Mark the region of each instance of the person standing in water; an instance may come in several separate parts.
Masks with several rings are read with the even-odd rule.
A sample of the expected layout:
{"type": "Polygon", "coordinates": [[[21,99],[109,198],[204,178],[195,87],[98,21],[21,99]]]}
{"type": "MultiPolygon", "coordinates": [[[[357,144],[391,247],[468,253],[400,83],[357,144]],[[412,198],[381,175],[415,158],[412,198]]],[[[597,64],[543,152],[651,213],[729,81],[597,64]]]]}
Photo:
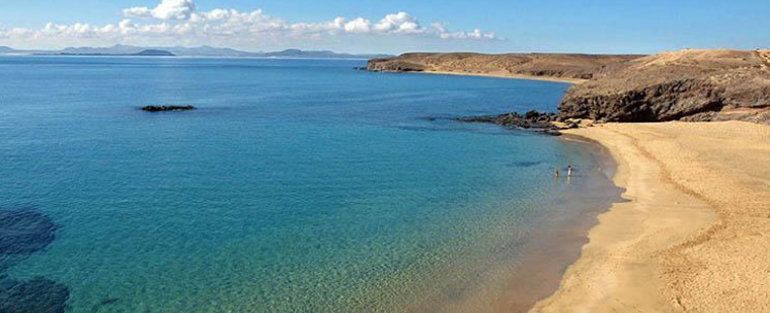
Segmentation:
{"type": "Polygon", "coordinates": [[[568,177],[572,177],[573,175],[573,168],[571,164],[569,166],[568,164],[567,171],[567,175],[568,177]]]}

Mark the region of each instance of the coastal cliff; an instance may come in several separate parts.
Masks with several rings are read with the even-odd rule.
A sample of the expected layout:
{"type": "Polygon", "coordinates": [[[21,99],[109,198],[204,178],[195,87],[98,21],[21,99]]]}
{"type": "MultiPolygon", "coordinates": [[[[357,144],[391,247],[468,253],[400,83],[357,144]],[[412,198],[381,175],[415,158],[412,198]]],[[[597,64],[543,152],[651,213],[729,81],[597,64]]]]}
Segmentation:
{"type": "Polygon", "coordinates": [[[643,57],[609,69],[600,77],[570,88],[561,103],[559,109],[561,118],[586,118],[601,121],[626,122],[647,122],[676,120],[697,121],[726,120],[742,120],[765,123],[770,122],[770,51],[702,50],[684,50],[643,57]]]}
{"type": "Polygon", "coordinates": [[[511,54],[491,55],[467,53],[409,53],[394,58],[370,60],[366,69],[374,71],[413,72],[431,72],[473,75],[484,75],[529,78],[545,78],[570,81],[576,83],[568,90],[559,107],[559,119],[581,118],[607,122],[647,122],[676,120],[697,121],[740,120],[770,124],[770,50],[743,51],[735,50],[684,50],[648,56],[620,55],[545,54],[511,54]]]}

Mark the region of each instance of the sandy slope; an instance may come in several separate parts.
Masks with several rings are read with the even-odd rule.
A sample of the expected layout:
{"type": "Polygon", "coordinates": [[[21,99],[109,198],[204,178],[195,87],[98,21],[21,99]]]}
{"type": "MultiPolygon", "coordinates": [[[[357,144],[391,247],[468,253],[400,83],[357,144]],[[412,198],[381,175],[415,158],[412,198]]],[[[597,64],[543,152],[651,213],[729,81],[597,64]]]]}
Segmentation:
{"type": "Polygon", "coordinates": [[[590,243],[585,246],[581,258],[569,268],[557,293],[539,303],[532,312],[770,312],[770,126],[739,122],[692,123],[671,122],[650,124],[609,124],[571,131],[571,133],[596,140],[608,147],[620,165],[615,181],[628,189],[625,195],[631,202],[617,204],[608,212],[600,216],[600,224],[590,231],[590,243]]]}

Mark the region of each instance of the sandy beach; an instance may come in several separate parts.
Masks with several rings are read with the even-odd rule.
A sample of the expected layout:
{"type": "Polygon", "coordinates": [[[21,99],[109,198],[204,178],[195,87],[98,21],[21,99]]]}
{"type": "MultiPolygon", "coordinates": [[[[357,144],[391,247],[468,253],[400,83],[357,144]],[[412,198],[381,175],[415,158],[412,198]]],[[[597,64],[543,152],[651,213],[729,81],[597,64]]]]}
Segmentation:
{"type": "Polygon", "coordinates": [[[447,75],[470,76],[501,78],[514,79],[533,80],[540,81],[557,82],[573,84],[580,84],[588,81],[583,79],[566,78],[543,76],[513,74],[505,71],[495,72],[461,72],[449,71],[427,70],[420,73],[432,74],[447,75]]]}
{"type": "Polygon", "coordinates": [[[616,184],[627,189],[624,195],[628,202],[615,204],[609,211],[599,216],[599,224],[590,231],[588,244],[583,247],[582,255],[565,273],[559,290],[552,296],[539,302],[531,312],[770,312],[770,208],[770,126],[744,122],[685,123],[680,122],[639,124],[606,124],[565,132],[594,140],[607,147],[619,165],[614,179],[616,184]]]}

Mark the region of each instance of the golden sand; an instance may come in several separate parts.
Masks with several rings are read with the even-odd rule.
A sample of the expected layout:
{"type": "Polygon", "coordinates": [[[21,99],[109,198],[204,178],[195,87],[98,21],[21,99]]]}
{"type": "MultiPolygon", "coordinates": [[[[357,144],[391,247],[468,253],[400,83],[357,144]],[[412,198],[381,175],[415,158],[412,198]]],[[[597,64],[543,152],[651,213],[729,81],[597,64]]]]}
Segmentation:
{"type": "Polygon", "coordinates": [[[470,76],[486,77],[501,78],[512,79],[533,80],[540,81],[559,82],[573,84],[579,84],[588,81],[582,79],[564,78],[544,76],[539,76],[515,74],[503,71],[497,72],[463,72],[431,70],[427,70],[419,73],[434,74],[447,75],[470,76]]]}
{"type": "Polygon", "coordinates": [[[627,190],[624,196],[630,202],[618,203],[599,217],[599,224],[590,231],[588,244],[584,246],[581,257],[567,271],[557,292],[534,307],[531,312],[770,312],[770,126],[738,122],[690,123],[671,122],[643,124],[606,124],[567,132],[595,140],[608,148],[619,165],[614,181],[627,190]]]}

